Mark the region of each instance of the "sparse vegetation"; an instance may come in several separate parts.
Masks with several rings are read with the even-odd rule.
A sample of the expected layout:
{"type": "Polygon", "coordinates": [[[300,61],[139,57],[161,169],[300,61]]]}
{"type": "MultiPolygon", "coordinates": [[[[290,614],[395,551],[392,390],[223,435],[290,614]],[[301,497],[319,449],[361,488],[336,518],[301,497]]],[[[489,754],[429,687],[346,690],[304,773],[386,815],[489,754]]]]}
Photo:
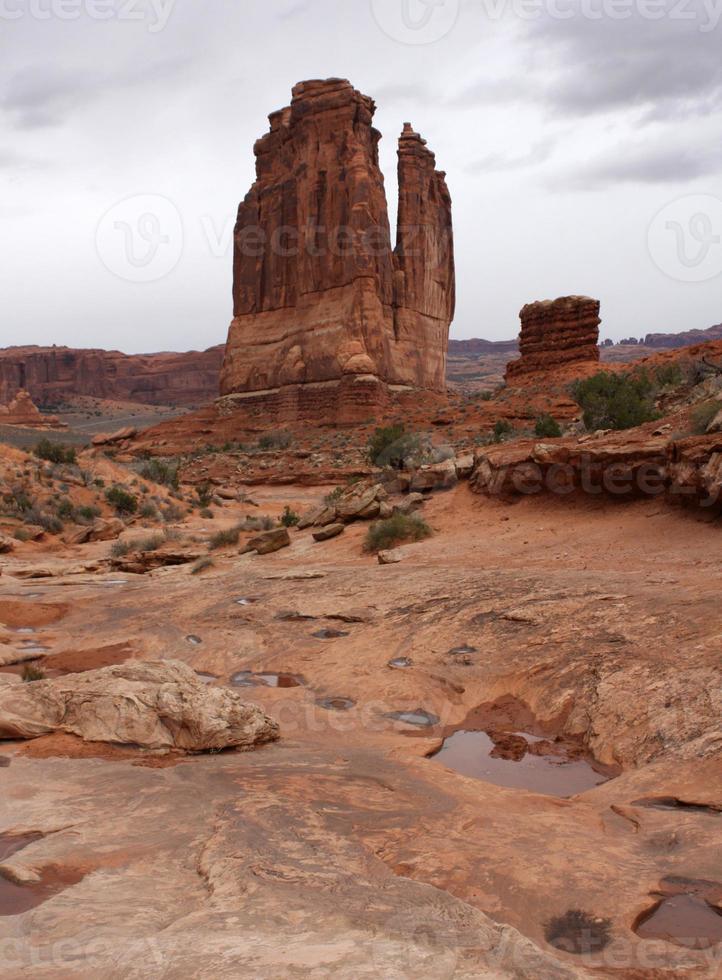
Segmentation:
{"type": "Polygon", "coordinates": [[[138,501],[136,496],[123,489],[122,487],[116,485],[106,491],[105,497],[108,502],[116,511],[120,515],[128,515],[136,513],[138,506],[138,501]]]}
{"type": "Polygon", "coordinates": [[[244,526],[239,524],[232,527],[220,530],[213,535],[209,542],[209,546],[210,550],[217,550],[221,548],[237,544],[242,530],[244,526]]]}
{"type": "Polygon", "coordinates": [[[23,682],[31,682],[45,679],[46,675],[41,669],[32,664],[27,664],[23,667],[22,676],[23,682]]]}
{"type": "Polygon", "coordinates": [[[206,507],[201,509],[199,513],[202,518],[207,519],[214,519],[214,513],[210,508],[206,507]]]}
{"type": "Polygon", "coordinates": [[[535,424],[535,436],[542,438],[556,438],[562,435],[561,428],[556,420],[550,415],[545,413],[537,417],[535,424]]]}
{"type": "Polygon", "coordinates": [[[708,427],[717,414],[722,410],[722,400],[714,399],[703,402],[695,406],[692,410],[690,414],[692,429],[693,433],[699,435],[705,434],[708,427]]]}
{"type": "Polygon", "coordinates": [[[207,509],[213,500],[213,493],[211,484],[208,482],[200,483],[196,488],[196,493],[200,507],[206,509],[207,509]]]}
{"type": "Polygon", "coordinates": [[[549,944],[568,953],[581,954],[589,954],[601,951],[608,945],[611,939],[611,920],[593,915],[581,910],[573,909],[560,916],[552,918],[545,926],[545,938],[549,944]]]}
{"type": "Polygon", "coordinates": [[[674,362],[673,363],[661,365],[655,369],[654,376],[656,384],[661,388],[674,388],[679,386],[684,383],[685,378],[682,369],[678,363],[674,362]]]}
{"type": "Polygon", "coordinates": [[[261,436],[258,441],[258,448],[262,450],[284,449],[289,447],[293,441],[290,433],[282,432],[277,433],[271,433],[261,436]]]}
{"type": "Polygon", "coordinates": [[[343,494],[343,487],[337,486],[336,488],[324,497],[324,503],[328,508],[336,504],[343,494]]]}
{"type": "Polygon", "coordinates": [[[394,547],[404,542],[422,540],[432,535],[431,529],[419,514],[406,515],[396,514],[388,518],[373,523],[368,530],[364,543],[364,551],[373,553],[394,547]]]}
{"type": "Polygon", "coordinates": [[[170,459],[150,458],[142,462],[137,470],[140,476],[144,479],[170,487],[172,489],[177,490],[179,486],[179,470],[180,464],[179,460],[171,458],[170,459]]]}
{"type": "Polygon", "coordinates": [[[280,522],[285,527],[295,527],[300,521],[300,515],[294,511],[286,504],[280,522]]]}
{"type": "Polygon", "coordinates": [[[115,558],[122,557],[131,552],[151,552],[157,550],[172,537],[164,533],[159,533],[142,538],[123,541],[117,540],[111,547],[111,556],[115,558]]]}
{"type": "Polygon", "coordinates": [[[621,430],[631,428],[656,419],[659,415],[654,406],[655,389],[646,371],[638,370],[626,373],[600,372],[589,378],[576,382],[572,388],[573,396],[582,409],[584,423],[587,430],[610,429],[621,430]]]}
{"type": "Polygon", "coordinates": [[[152,502],[147,501],[142,503],[139,509],[139,516],[144,519],[153,520],[157,519],[159,515],[156,507],[152,502]]]}
{"type": "Polygon", "coordinates": [[[369,439],[368,448],[369,459],[374,466],[389,466],[396,469],[403,469],[405,464],[421,454],[421,438],[416,434],[407,432],[401,423],[390,426],[377,428],[369,439]]]}
{"type": "Polygon", "coordinates": [[[500,443],[505,441],[513,434],[514,429],[511,423],[505,419],[499,419],[495,424],[493,431],[492,438],[494,443],[500,443]]]}
{"type": "Polygon", "coordinates": [[[37,457],[46,461],[57,464],[75,464],[77,460],[77,455],[74,447],[65,445],[61,443],[54,443],[46,438],[42,438],[34,447],[33,452],[37,457]]]}

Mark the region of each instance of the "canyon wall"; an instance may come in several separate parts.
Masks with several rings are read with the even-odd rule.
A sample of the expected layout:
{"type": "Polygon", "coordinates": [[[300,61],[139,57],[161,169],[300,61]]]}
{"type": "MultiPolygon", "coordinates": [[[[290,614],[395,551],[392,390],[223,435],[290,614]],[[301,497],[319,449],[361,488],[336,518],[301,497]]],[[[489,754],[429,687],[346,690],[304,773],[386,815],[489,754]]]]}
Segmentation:
{"type": "MultiPolygon", "coordinates": [[[[396,249],[392,251],[384,182],[378,159],[379,132],[371,126],[376,104],[344,80],[307,81],[294,86],[291,106],[270,115],[270,131],[255,144],[257,180],[240,206],[235,231],[233,302],[234,310],[221,377],[221,394],[278,399],[281,388],[322,383],[332,406],[334,385],[352,391],[355,379],[443,392],[445,386],[446,347],[454,306],[454,267],[451,231],[451,204],[443,173],[436,171],[434,156],[407,123],[399,143],[399,223],[396,249]]],[[[283,393],[281,401],[302,404],[304,395],[283,393]]]]}
{"type": "Polygon", "coordinates": [[[196,406],[209,402],[218,396],[218,378],[223,356],[223,345],[199,352],[128,355],[115,351],[58,347],[16,347],[0,350],[0,403],[9,403],[20,390],[26,389],[35,403],[42,406],[59,405],[77,396],[160,405],[196,406]]]}
{"type": "Polygon", "coordinates": [[[506,379],[510,384],[524,376],[552,371],[574,364],[600,362],[599,346],[600,301],[581,296],[569,296],[551,300],[540,301],[524,306],[520,313],[521,329],[519,340],[520,358],[507,364],[506,379]]]}

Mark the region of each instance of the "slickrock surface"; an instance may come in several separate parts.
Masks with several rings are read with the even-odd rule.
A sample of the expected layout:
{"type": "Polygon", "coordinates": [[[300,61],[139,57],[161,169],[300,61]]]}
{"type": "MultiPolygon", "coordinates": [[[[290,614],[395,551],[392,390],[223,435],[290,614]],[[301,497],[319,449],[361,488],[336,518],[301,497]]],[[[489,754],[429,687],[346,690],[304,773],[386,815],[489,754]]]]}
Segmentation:
{"type": "Polygon", "coordinates": [[[252,746],[278,738],[278,726],[256,706],[244,702],[236,692],[207,687],[185,663],[167,660],[151,662],[130,662],[55,679],[41,680],[11,689],[0,689],[0,738],[33,738],[59,731],[76,735],[87,741],[130,744],[151,749],[175,748],[193,752],[252,746]]]}
{"type": "Polygon", "coordinates": [[[291,106],[270,115],[270,132],[255,144],[257,180],[239,208],[235,236],[234,275],[234,311],[221,378],[221,394],[260,397],[273,415],[284,417],[335,417],[337,410],[351,417],[368,417],[368,408],[389,398],[384,385],[405,385],[441,393],[445,387],[446,346],[454,307],[454,273],[450,199],[443,173],[435,171],[435,157],[407,124],[399,142],[399,225],[396,250],[392,252],[384,183],[378,162],[379,132],[371,126],[376,104],[343,79],[301,82],[294,87],[291,106]]]}
{"type": "MultiPolygon", "coordinates": [[[[428,497],[423,510],[435,536],[403,547],[404,562],[383,566],[361,550],[367,524],[355,522],[330,542],[313,542],[312,529],[291,533],[291,547],[261,558],[219,552],[202,582],[179,567],[110,587],[104,577],[85,574],[27,583],[15,577],[15,558],[3,557],[4,618],[14,626],[36,623],[38,640],[52,646],[41,667],[85,651],[152,661],[166,655],[206,674],[212,692],[228,693],[237,672],[303,677],[298,687],[253,686],[251,700],[280,725],[282,739],[252,752],[190,756],[163,768],[147,768],[145,754],[54,735],[0,744],[0,835],[44,835],[0,860],[3,874],[29,884],[54,869],[68,887],[16,915],[0,916],[4,973],[14,980],[193,977],[296,977],[563,980],[573,977],[710,980],[719,968],[719,948],[696,949],[636,935],[635,922],[656,905],[661,882],[670,876],[721,883],[719,563],[712,525],[657,501],[639,501],[611,509],[602,499],[522,498],[512,508],[460,486],[428,497]],[[477,727],[492,703],[496,729],[572,741],[621,774],[568,800],[464,776],[429,755],[449,732],[477,727]],[[584,956],[553,948],[546,940],[548,921],[577,909],[608,924],[609,946],[584,956]],[[439,718],[439,725],[421,728],[388,719],[389,713],[419,709],[439,718]],[[47,627],[32,616],[42,606],[47,627]]],[[[263,512],[320,505],[325,490],[258,486],[254,493],[263,512]]],[[[50,682],[16,683],[15,698],[50,682]]],[[[86,544],[85,560],[108,544],[86,544]]]]}
{"type": "Polygon", "coordinates": [[[141,404],[194,406],[206,403],[217,397],[219,372],[223,356],[223,346],[214,347],[202,352],[127,355],[117,351],[28,346],[0,349],[0,403],[9,401],[22,389],[26,389],[38,405],[56,405],[78,396],[136,402],[141,404]]]}
{"type": "Polygon", "coordinates": [[[589,297],[569,296],[552,300],[540,301],[526,305],[520,312],[521,328],[519,343],[521,358],[507,364],[506,381],[511,384],[525,375],[544,373],[579,363],[598,363],[600,358],[598,345],[600,320],[599,316],[600,302],[589,297]]]}
{"type": "Polygon", "coordinates": [[[7,405],[0,404],[0,425],[16,425],[29,428],[56,428],[61,426],[60,420],[55,416],[41,414],[27,390],[19,389],[7,405]]]}

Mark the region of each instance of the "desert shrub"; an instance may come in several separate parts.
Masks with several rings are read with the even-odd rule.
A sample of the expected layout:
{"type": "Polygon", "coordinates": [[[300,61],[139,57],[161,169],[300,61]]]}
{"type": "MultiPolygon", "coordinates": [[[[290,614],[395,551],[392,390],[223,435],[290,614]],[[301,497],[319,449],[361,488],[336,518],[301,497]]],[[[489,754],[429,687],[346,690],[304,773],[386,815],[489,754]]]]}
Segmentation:
{"type": "Polygon", "coordinates": [[[59,519],[63,521],[67,521],[74,520],[75,516],[75,508],[71,501],[67,498],[61,498],[56,505],[56,512],[59,519]]]}
{"type": "Polygon", "coordinates": [[[98,507],[91,505],[85,505],[77,508],[75,512],[75,518],[78,523],[90,523],[100,517],[101,512],[98,507]]]}
{"type": "Polygon", "coordinates": [[[167,541],[167,535],[158,533],[147,537],[124,541],[116,541],[111,547],[111,557],[121,557],[131,552],[150,552],[158,550],[167,541]]]}
{"type": "Polygon", "coordinates": [[[343,493],[343,487],[337,486],[336,488],[324,497],[324,504],[328,507],[335,505],[341,497],[343,493]]]}
{"type": "Polygon", "coordinates": [[[141,503],[139,510],[139,515],[141,518],[153,520],[157,519],[159,515],[156,506],[149,501],[141,503]]]}
{"type": "Polygon", "coordinates": [[[684,372],[678,363],[662,364],[656,368],[654,372],[655,383],[661,388],[672,388],[680,386],[685,380],[684,372]]]}
{"type": "Polygon", "coordinates": [[[241,526],[243,530],[254,531],[271,530],[277,526],[276,520],[268,515],[263,515],[259,516],[246,516],[243,525],[241,526]]]}
{"type": "Polygon", "coordinates": [[[177,490],[179,485],[179,460],[171,458],[167,459],[153,458],[142,461],[137,471],[142,478],[150,481],[164,485],[177,490]]]}
{"type": "Polygon", "coordinates": [[[22,528],[16,528],[14,532],[13,537],[17,540],[21,542],[25,542],[29,540],[30,536],[26,530],[22,528]]]}
{"type": "Polygon", "coordinates": [[[561,429],[557,421],[550,415],[545,413],[537,417],[535,425],[535,436],[543,438],[556,438],[562,435],[561,429]]]}
{"type": "Polygon", "coordinates": [[[433,532],[420,515],[416,514],[407,515],[395,514],[389,518],[374,522],[368,530],[364,543],[364,550],[373,553],[394,547],[401,543],[409,541],[418,541],[429,537],[433,532]]]}
{"type": "Polygon", "coordinates": [[[137,497],[119,486],[116,485],[106,491],[105,497],[109,504],[114,507],[117,513],[123,515],[133,514],[137,511],[138,505],[137,497]]]}
{"type": "Polygon", "coordinates": [[[235,526],[221,530],[212,535],[209,542],[209,546],[210,550],[217,550],[221,548],[237,544],[242,529],[242,525],[235,525],[235,526]]]}
{"type": "Polygon", "coordinates": [[[288,448],[292,442],[292,437],[290,433],[282,432],[271,433],[261,436],[258,441],[258,448],[263,450],[280,449],[288,448]]]}
{"type": "Polygon", "coordinates": [[[718,412],[722,410],[722,402],[716,399],[711,399],[695,406],[692,410],[690,414],[692,429],[693,433],[699,435],[705,434],[708,427],[718,412]]]}
{"type": "Polygon", "coordinates": [[[585,911],[574,909],[548,921],[545,925],[545,938],[549,944],[568,953],[581,954],[597,953],[605,948],[611,940],[611,923],[609,919],[591,915],[585,911]]]}
{"type": "Polygon", "coordinates": [[[57,464],[75,464],[77,457],[75,448],[59,443],[54,443],[46,438],[42,438],[36,445],[33,450],[34,455],[43,460],[57,464]]]}
{"type": "Polygon", "coordinates": [[[378,466],[389,466],[396,469],[403,469],[405,464],[421,454],[421,438],[416,434],[407,432],[402,424],[397,424],[386,427],[378,427],[369,438],[368,447],[368,457],[372,464],[378,466]]]}
{"type": "Polygon", "coordinates": [[[160,508],[161,517],[165,523],[174,523],[180,521],[184,515],[183,510],[175,504],[170,503],[160,508]]]}
{"type": "Polygon", "coordinates": [[[192,565],[190,574],[196,575],[211,567],[215,564],[212,558],[207,556],[200,559],[192,565]]]}
{"type": "Polygon", "coordinates": [[[294,511],[286,504],[280,522],[285,527],[295,527],[300,521],[300,515],[294,511]]]}
{"type": "Polygon", "coordinates": [[[501,443],[514,433],[514,429],[511,423],[505,419],[499,419],[495,424],[493,431],[493,443],[501,443]]]}
{"type": "Polygon", "coordinates": [[[45,679],[45,673],[33,664],[27,664],[23,668],[22,677],[23,682],[31,682],[45,679]]]}
{"type": "Polygon", "coordinates": [[[49,514],[38,507],[34,506],[22,512],[22,519],[25,524],[39,526],[43,528],[46,532],[53,534],[59,534],[63,529],[63,523],[59,518],[54,515],[49,514]]]}
{"type": "Polygon", "coordinates": [[[207,482],[199,484],[196,488],[196,493],[200,507],[203,508],[208,508],[213,499],[213,494],[211,485],[207,482]]]}
{"type": "Polygon", "coordinates": [[[200,516],[205,519],[214,519],[214,513],[210,508],[206,507],[200,510],[200,516]]]}
{"type": "Polygon", "coordinates": [[[634,427],[659,417],[654,404],[654,386],[645,370],[625,373],[600,372],[589,378],[578,381],[572,387],[573,396],[582,409],[584,423],[587,430],[608,429],[622,430],[634,427]]]}

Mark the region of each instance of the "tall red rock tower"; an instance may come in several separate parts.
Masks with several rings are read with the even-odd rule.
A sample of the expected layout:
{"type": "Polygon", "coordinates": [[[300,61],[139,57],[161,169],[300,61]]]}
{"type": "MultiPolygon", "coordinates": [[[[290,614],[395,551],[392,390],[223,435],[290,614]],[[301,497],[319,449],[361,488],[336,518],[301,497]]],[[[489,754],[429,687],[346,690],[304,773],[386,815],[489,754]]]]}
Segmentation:
{"type": "Polygon", "coordinates": [[[270,410],[282,406],[285,417],[333,410],[345,401],[362,405],[380,397],[382,389],[398,385],[443,392],[449,328],[454,308],[454,270],[450,199],[443,173],[436,171],[434,156],[407,123],[399,143],[399,223],[397,248],[392,251],[384,182],[378,159],[379,132],[371,126],[376,104],[345,80],[306,81],[294,86],[291,106],[270,115],[270,131],[255,144],[257,179],[239,209],[235,231],[233,311],[221,381],[221,394],[266,401],[270,410]]]}

